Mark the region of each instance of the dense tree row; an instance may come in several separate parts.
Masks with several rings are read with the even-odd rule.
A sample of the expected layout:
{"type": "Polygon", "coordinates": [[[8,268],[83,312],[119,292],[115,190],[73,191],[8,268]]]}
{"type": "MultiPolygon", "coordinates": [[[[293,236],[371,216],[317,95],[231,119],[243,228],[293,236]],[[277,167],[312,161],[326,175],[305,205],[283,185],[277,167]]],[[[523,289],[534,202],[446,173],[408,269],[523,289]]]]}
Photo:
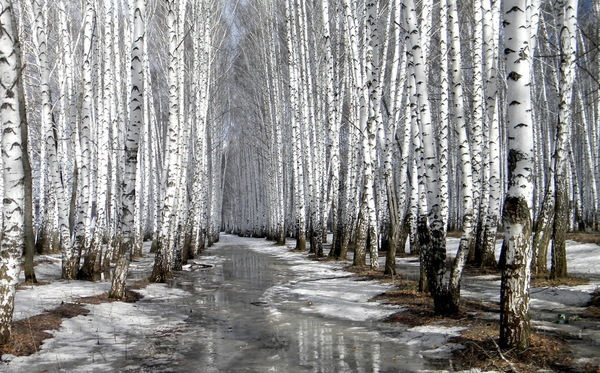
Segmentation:
{"type": "Polygon", "coordinates": [[[25,247],[25,274],[28,281],[36,281],[32,259],[35,252],[62,252],[62,278],[95,280],[114,265],[110,297],[124,297],[128,265],[131,258],[141,255],[143,240],[152,239],[157,258],[151,280],[164,281],[188,258],[195,256],[204,246],[217,240],[220,226],[221,176],[224,119],[220,112],[225,95],[218,86],[228,66],[229,54],[225,49],[225,4],[207,0],[86,0],[79,2],[60,0],[7,1],[1,2],[2,26],[1,32],[2,88],[3,157],[4,181],[1,191],[4,201],[2,220],[3,233],[0,326],[0,343],[8,340],[21,247],[25,247]]]}

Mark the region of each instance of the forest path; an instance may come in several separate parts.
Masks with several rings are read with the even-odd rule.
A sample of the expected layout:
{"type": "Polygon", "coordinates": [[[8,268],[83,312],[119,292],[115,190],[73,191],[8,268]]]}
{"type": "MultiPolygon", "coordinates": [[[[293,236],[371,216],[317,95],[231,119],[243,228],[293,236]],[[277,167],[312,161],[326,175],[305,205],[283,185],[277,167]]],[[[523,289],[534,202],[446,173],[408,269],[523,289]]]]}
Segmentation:
{"type": "MultiPolygon", "coordinates": [[[[334,288],[352,283],[368,292],[369,284],[348,278],[348,273],[324,268],[307,274],[301,271],[304,259],[286,260],[287,248],[274,246],[263,240],[243,239],[231,236],[222,236],[221,242],[205,252],[180,272],[170,285],[190,293],[161,306],[188,316],[173,332],[151,338],[153,356],[141,356],[138,362],[142,368],[159,371],[245,372],[383,372],[414,371],[434,368],[431,361],[421,355],[423,336],[427,335],[424,341],[429,347],[446,338],[434,334],[410,332],[379,321],[375,308],[386,307],[366,300],[371,296],[349,298],[335,293],[328,285],[334,288]],[[264,250],[277,252],[280,256],[267,254],[264,250]],[[203,264],[211,264],[213,268],[205,268],[203,264]],[[397,338],[401,333],[405,338],[397,338]]],[[[346,287],[337,289],[340,294],[354,292],[346,287]]],[[[378,284],[372,284],[374,293],[381,291],[378,284]]],[[[439,363],[438,367],[447,365],[445,361],[439,363]]]]}

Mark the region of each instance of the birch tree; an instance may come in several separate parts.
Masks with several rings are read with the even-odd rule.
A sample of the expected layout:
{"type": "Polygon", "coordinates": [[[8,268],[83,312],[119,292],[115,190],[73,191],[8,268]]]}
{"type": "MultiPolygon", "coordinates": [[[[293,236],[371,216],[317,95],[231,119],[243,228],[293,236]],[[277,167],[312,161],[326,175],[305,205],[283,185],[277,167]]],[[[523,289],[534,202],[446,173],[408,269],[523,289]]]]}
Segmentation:
{"type": "Polygon", "coordinates": [[[575,74],[577,11],[577,0],[557,1],[556,5],[559,9],[561,14],[559,35],[560,39],[560,82],[559,93],[560,99],[554,158],[555,166],[555,176],[554,180],[555,186],[555,195],[552,255],[551,278],[567,277],[566,248],[566,234],[568,227],[568,202],[569,204],[567,177],[567,154],[569,147],[569,139],[571,135],[572,118],[571,111],[571,102],[573,94],[573,85],[575,74]]]}
{"type": "Polygon", "coordinates": [[[23,147],[22,126],[20,111],[21,102],[24,98],[18,88],[18,81],[21,77],[20,72],[20,58],[15,45],[17,37],[12,6],[12,2],[8,0],[1,0],[0,5],[0,60],[0,119],[2,127],[3,199],[2,217],[3,215],[2,236],[0,247],[0,344],[6,344],[10,339],[15,293],[19,270],[19,257],[24,246],[24,217],[25,195],[24,180],[25,176],[22,160],[23,147]]]}
{"type": "Polygon", "coordinates": [[[158,248],[151,278],[153,282],[164,282],[170,277],[174,261],[173,250],[174,244],[172,234],[174,228],[178,185],[177,178],[179,174],[178,154],[179,122],[178,114],[179,110],[178,85],[178,74],[177,70],[178,64],[178,54],[179,36],[177,32],[177,1],[169,0],[167,4],[167,20],[169,49],[168,80],[169,90],[168,133],[165,174],[166,185],[165,198],[162,208],[162,215],[159,236],[158,248]]]}
{"type": "Polygon", "coordinates": [[[531,78],[530,21],[527,15],[527,2],[523,0],[510,0],[503,3],[504,23],[504,52],[507,75],[506,82],[507,86],[506,99],[507,107],[506,122],[508,141],[508,189],[503,209],[503,218],[505,263],[502,269],[500,311],[500,344],[505,347],[527,348],[530,336],[529,301],[530,266],[532,253],[531,248],[533,188],[532,178],[533,160],[533,126],[531,114],[531,92],[530,88],[531,78]]]}
{"type": "Polygon", "coordinates": [[[142,191],[136,191],[136,173],[138,158],[138,149],[140,130],[143,126],[144,112],[144,74],[143,70],[145,27],[145,0],[136,0],[133,9],[134,18],[131,54],[131,82],[130,121],[126,131],[125,152],[125,163],[123,179],[122,202],[122,208],[119,227],[120,236],[117,240],[119,247],[119,252],[109,296],[113,298],[122,299],[125,295],[125,284],[130,257],[133,251],[134,235],[134,214],[136,194],[142,191]]]}

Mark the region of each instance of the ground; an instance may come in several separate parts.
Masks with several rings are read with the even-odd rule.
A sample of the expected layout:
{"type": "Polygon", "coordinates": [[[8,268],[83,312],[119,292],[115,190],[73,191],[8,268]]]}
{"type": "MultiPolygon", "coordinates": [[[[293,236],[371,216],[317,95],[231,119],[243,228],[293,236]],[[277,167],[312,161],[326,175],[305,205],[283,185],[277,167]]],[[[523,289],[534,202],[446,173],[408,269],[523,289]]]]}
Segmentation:
{"type": "MultiPolygon", "coordinates": [[[[391,371],[401,360],[403,369],[411,371],[432,371],[462,369],[533,371],[548,369],[563,371],[597,371],[600,353],[599,294],[594,292],[600,285],[600,245],[568,241],[570,271],[578,277],[564,285],[539,280],[531,290],[533,323],[535,331],[532,348],[522,355],[496,347],[499,275],[493,272],[481,273],[470,269],[463,283],[462,312],[454,318],[441,318],[432,314],[430,298],[416,291],[418,261],[412,257],[397,258],[399,275],[391,280],[378,271],[358,271],[349,267],[350,262],[315,261],[303,253],[292,252],[290,247],[275,246],[264,240],[223,236],[221,242],[197,260],[190,262],[171,284],[148,284],[144,279],[151,269],[152,257],[145,246],[146,256],[132,263],[129,286],[135,289],[127,303],[109,301],[106,296],[110,282],[61,281],[59,256],[49,255],[36,257],[37,274],[43,285],[19,285],[15,304],[14,343],[2,349],[1,371],[20,372],[65,370],[108,371],[186,371],[186,367],[201,361],[208,371],[227,371],[243,361],[249,371],[391,371]],[[219,356],[232,355],[232,361],[218,361],[219,356]]],[[[458,239],[448,238],[449,252],[456,250],[458,239]]]]}

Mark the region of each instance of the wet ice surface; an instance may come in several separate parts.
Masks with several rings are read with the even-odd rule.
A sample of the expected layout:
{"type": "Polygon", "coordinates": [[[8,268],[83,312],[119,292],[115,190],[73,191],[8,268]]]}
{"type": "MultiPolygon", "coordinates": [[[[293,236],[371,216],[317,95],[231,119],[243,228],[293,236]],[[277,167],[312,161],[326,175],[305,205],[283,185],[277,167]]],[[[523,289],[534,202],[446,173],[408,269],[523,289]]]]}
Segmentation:
{"type": "Polygon", "coordinates": [[[180,300],[184,312],[189,313],[179,333],[152,341],[157,351],[179,351],[175,356],[144,357],[139,363],[143,369],[162,371],[246,372],[379,372],[416,371],[433,367],[421,356],[424,343],[428,351],[441,346],[448,336],[445,331],[415,331],[406,333],[411,339],[400,340],[400,336],[405,330],[382,323],[379,318],[397,310],[366,301],[374,295],[385,291],[386,287],[376,283],[366,284],[347,278],[348,274],[330,266],[307,261],[299,254],[288,254],[287,248],[274,246],[263,240],[245,240],[224,235],[219,243],[177,277],[174,286],[187,291],[191,294],[180,300]],[[215,264],[213,269],[202,268],[198,263],[215,264]]]}

